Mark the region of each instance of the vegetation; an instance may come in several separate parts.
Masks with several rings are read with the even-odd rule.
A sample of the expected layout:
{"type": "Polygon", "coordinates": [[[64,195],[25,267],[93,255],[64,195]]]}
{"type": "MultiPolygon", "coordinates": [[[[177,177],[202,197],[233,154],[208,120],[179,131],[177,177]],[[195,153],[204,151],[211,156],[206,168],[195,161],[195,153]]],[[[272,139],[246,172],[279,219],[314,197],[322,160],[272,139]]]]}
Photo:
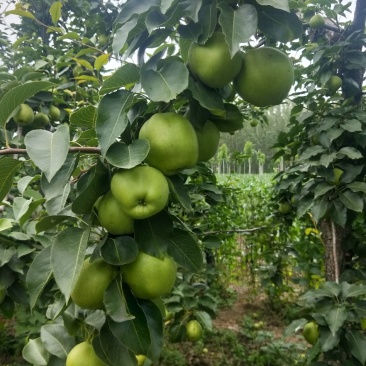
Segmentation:
{"type": "Polygon", "coordinates": [[[9,361],[37,365],[80,364],[81,360],[97,365],[203,364],[292,364],[357,366],[366,364],[364,249],[365,151],[363,97],[365,26],[365,0],[357,0],[353,19],[347,20],[350,4],[331,0],[326,2],[219,0],[188,1],[32,0],[27,3],[8,0],[1,7],[0,26],[0,309],[6,348],[21,358],[9,361]],[[310,345],[296,339],[296,343],[273,342],[274,334],[260,330],[267,322],[251,315],[232,333],[215,326],[225,305],[237,303],[230,294],[245,278],[251,296],[265,294],[266,309],[287,323],[286,336],[301,331],[310,345]],[[211,346],[219,350],[222,343],[233,349],[231,359],[209,356],[211,346]],[[191,353],[179,354],[187,342],[204,356],[187,360],[191,353]],[[243,173],[262,173],[255,177],[243,173]]]}

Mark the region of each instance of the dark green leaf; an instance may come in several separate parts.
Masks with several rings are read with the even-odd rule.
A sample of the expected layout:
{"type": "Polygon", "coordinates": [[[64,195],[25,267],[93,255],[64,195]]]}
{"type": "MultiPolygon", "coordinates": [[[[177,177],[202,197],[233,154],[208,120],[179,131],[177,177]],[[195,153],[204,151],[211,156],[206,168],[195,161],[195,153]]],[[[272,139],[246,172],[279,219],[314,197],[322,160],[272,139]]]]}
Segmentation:
{"type": "Polygon", "coordinates": [[[257,0],[258,4],[262,5],[263,6],[269,6],[273,7],[277,9],[281,9],[288,12],[290,11],[289,6],[289,4],[287,0],[257,0]]]}
{"type": "Polygon", "coordinates": [[[142,250],[148,254],[159,257],[162,253],[166,251],[171,242],[170,236],[171,236],[173,229],[173,225],[172,220],[168,213],[164,210],[149,218],[141,220],[135,220],[135,239],[137,243],[142,250]]]}
{"type": "Polygon", "coordinates": [[[346,334],[346,338],[348,342],[348,345],[352,355],[363,365],[365,365],[366,359],[366,339],[364,335],[360,332],[353,330],[348,330],[346,334]]]}
{"type": "MultiPolygon", "coordinates": [[[[108,171],[102,162],[98,159],[97,165],[91,168],[86,174],[83,180],[78,181],[82,186],[80,192],[74,200],[72,207],[73,212],[79,214],[90,213],[92,210],[94,205],[98,198],[104,194],[109,188],[109,176],[108,171]]],[[[79,184],[78,189],[79,191],[79,184]]]]}
{"type": "Polygon", "coordinates": [[[79,127],[86,129],[90,129],[95,128],[97,115],[97,111],[96,107],[92,106],[88,105],[90,106],[86,106],[82,107],[74,112],[70,115],[70,122],[72,126],[79,127]]]}
{"type": "Polygon", "coordinates": [[[51,248],[50,246],[43,249],[35,258],[31,264],[29,269],[27,273],[26,281],[28,292],[30,296],[30,308],[33,309],[39,297],[52,275],[51,260],[51,248]]]}
{"type": "Polygon", "coordinates": [[[93,339],[93,347],[99,358],[110,366],[136,366],[137,364],[135,355],[131,352],[114,336],[109,327],[108,323],[105,323],[100,332],[98,336],[93,339]]]}
{"type": "Polygon", "coordinates": [[[117,142],[113,144],[108,150],[106,156],[107,161],[114,166],[120,168],[126,169],[130,169],[140,164],[146,157],[149,151],[150,147],[149,142],[144,139],[137,139],[129,145],[122,143],[117,142]]]}
{"type": "Polygon", "coordinates": [[[335,335],[338,330],[342,327],[344,323],[347,318],[347,310],[345,306],[344,305],[342,306],[335,306],[327,309],[327,311],[325,315],[325,320],[326,320],[333,335],[335,335]]]}
{"type": "Polygon", "coordinates": [[[176,201],[180,203],[184,209],[188,211],[192,211],[192,206],[191,199],[187,191],[187,189],[183,182],[178,175],[175,175],[168,177],[167,180],[169,184],[170,191],[176,201]]]}
{"type": "Polygon", "coordinates": [[[103,245],[101,249],[101,255],[104,260],[108,263],[115,265],[121,265],[133,262],[136,259],[139,252],[138,246],[133,238],[128,236],[122,236],[115,238],[109,238],[103,245]]]}
{"type": "Polygon", "coordinates": [[[122,283],[122,279],[119,275],[109,286],[106,290],[104,294],[104,302],[106,311],[113,321],[118,323],[126,321],[133,319],[133,316],[128,313],[126,305],[126,300],[123,292],[122,283]]]}
{"type": "Polygon", "coordinates": [[[70,221],[74,222],[77,221],[77,218],[65,215],[57,215],[53,216],[47,216],[45,217],[36,224],[36,229],[37,233],[41,232],[46,231],[51,228],[52,228],[65,221],[70,221]]]}
{"type": "Polygon", "coordinates": [[[64,294],[66,301],[68,301],[72,290],[80,273],[83,263],[90,232],[90,229],[85,230],[74,227],[69,227],[58,234],[53,242],[51,254],[51,264],[55,279],[62,293],[64,294]]]}
{"type": "Polygon", "coordinates": [[[149,62],[144,65],[141,70],[141,85],[151,100],[157,102],[163,101],[164,102],[168,102],[175,98],[188,87],[188,81],[189,73],[187,68],[180,58],[174,57],[175,58],[170,57],[159,62],[157,67],[152,66],[149,62]]]}
{"type": "Polygon", "coordinates": [[[195,272],[202,268],[203,263],[203,259],[202,252],[200,248],[196,239],[188,232],[184,230],[178,229],[174,229],[174,230],[171,236],[171,243],[168,247],[168,252],[170,256],[172,256],[177,263],[190,271],[195,272]]]}
{"type": "Polygon", "coordinates": [[[148,358],[152,360],[157,362],[162,349],[164,340],[163,335],[163,321],[161,312],[159,308],[151,301],[145,301],[141,300],[143,301],[139,301],[139,304],[144,313],[147,320],[148,329],[150,333],[151,343],[149,351],[147,354],[148,358]]]}
{"type": "Polygon", "coordinates": [[[342,294],[344,298],[357,297],[362,296],[366,294],[366,286],[363,285],[349,284],[345,282],[342,282],[342,294]]]}
{"type": "Polygon", "coordinates": [[[347,188],[353,192],[361,192],[366,193],[366,183],[364,182],[359,181],[355,181],[350,183],[347,185],[347,188]]]}
{"type": "Polygon", "coordinates": [[[339,158],[342,158],[344,155],[351,159],[360,159],[363,157],[360,151],[355,148],[351,147],[344,147],[339,150],[337,155],[338,155],[339,158]]]}
{"type": "Polygon", "coordinates": [[[342,193],[341,193],[339,197],[339,199],[344,205],[346,207],[351,210],[358,212],[362,212],[363,211],[364,203],[363,197],[362,197],[358,194],[350,191],[346,191],[342,193]]]}
{"type": "Polygon", "coordinates": [[[329,212],[331,217],[334,222],[342,227],[344,227],[346,223],[347,217],[347,209],[341,202],[334,201],[331,205],[329,212]]]}
{"type": "Polygon", "coordinates": [[[129,289],[124,288],[124,292],[127,303],[128,312],[135,317],[134,319],[118,323],[108,318],[108,324],[112,333],[123,345],[135,354],[148,354],[150,347],[151,339],[146,317],[143,311],[129,289]]]}
{"type": "Polygon", "coordinates": [[[7,158],[1,158],[0,161],[0,172],[1,170],[0,179],[0,202],[5,198],[12,186],[15,173],[17,172],[20,167],[22,163],[19,161],[15,159],[9,158],[5,157],[7,158]]]}
{"type": "Polygon", "coordinates": [[[317,197],[322,196],[324,195],[330,190],[334,188],[334,186],[327,184],[329,183],[321,182],[323,183],[319,183],[315,188],[314,193],[314,199],[319,198],[317,197]]]}
{"type": "Polygon", "coordinates": [[[297,319],[291,322],[286,328],[283,335],[285,336],[283,337],[287,337],[291,335],[292,335],[303,328],[308,322],[308,320],[304,318],[300,318],[302,319],[297,319]]]}
{"type": "Polygon", "coordinates": [[[264,7],[259,10],[258,15],[258,28],[262,31],[268,36],[276,41],[281,42],[289,42],[300,37],[302,33],[303,29],[302,23],[296,14],[291,12],[286,11],[281,9],[277,9],[270,7],[264,7]]]}
{"type": "Polygon", "coordinates": [[[135,64],[127,63],[120,68],[115,71],[112,75],[105,80],[103,86],[100,91],[100,94],[103,95],[114,91],[123,87],[129,89],[140,80],[140,69],[135,64]]]}
{"type": "Polygon", "coordinates": [[[99,142],[102,152],[102,156],[105,157],[108,149],[116,140],[126,128],[128,123],[127,112],[133,102],[133,94],[130,92],[125,90],[121,90],[104,96],[101,101],[98,107],[98,112],[96,124],[96,129],[99,142]]]}
{"type": "Polygon", "coordinates": [[[339,126],[341,127],[345,130],[351,132],[357,132],[362,131],[362,126],[361,122],[356,119],[350,119],[345,121],[339,126]]]}
{"type": "Polygon", "coordinates": [[[332,349],[337,346],[340,340],[340,334],[338,331],[337,333],[333,335],[328,329],[323,329],[320,335],[319,339],[322,352],[326,352],[331,350],[332,349]]]}
{"type": "Polygon", "coordinates": [[[204,328],[210,331],[212,331],[212,321],[211,317],[207,312],[201,311],[196,311],[194,314],[197,319],[199,322],[203,327],[204,328]]]}
{"type": "Polygon", "coordinates": [[[247,42],[256,33],[257,27],[257,12],[255,7],[250,4],[241,5],[238,9],[234,10],[227,2],[222,2],[218,4],[220,12],[219,22],[225,35],[226,41],[228,43],[231,54],[233,57],[240,49],[239,44],[247,42]]]}

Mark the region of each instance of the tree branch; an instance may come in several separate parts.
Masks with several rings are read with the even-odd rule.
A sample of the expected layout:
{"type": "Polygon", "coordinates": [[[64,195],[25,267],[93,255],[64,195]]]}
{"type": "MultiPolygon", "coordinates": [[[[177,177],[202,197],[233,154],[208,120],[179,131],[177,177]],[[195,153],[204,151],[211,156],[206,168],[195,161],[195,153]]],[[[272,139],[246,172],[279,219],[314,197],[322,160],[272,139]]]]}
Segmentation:
{"type": "MultiPolygon", "coordinates": [[[[69,149],[69,153],[78,153],[78,152],[94,154],[99,154],[101,153],[101,149],[96,147],[70,147],[69,149]]],[[[26,149],[16,148],[8,148],[6,149],[0,150],[0,155],[4,155],[21,154],[27,154],[27,153],[26,149]]]]}

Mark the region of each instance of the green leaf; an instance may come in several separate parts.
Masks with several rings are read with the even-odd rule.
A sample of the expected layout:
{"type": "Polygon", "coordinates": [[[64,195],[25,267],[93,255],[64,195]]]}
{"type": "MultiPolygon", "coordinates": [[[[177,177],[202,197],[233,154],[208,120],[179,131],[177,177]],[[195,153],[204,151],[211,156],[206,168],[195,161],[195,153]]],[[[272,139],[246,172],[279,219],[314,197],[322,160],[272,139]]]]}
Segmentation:
{"type": "Polygon", "coordinates": [[[35,201],[31,202],[26,212],[20,217],[19,222],[20,226],[23,226],[26,222],[31,216],[38,207],[46,201],[44,198],[42,198],[35,201]]]}
{"type": "Polygon", "coordinates": [[[292,335],[304,327],[308,322],[308,320],[304,318],[300,318],[302,319],[297,319],[293,321],[285,328],[284,333],[283,332],[284,337],[288,337],[288,336],[292,335]]]}
{"type": "Polygon", "coordinates": [[[202,252],[200,248],[196,239],[188,232],[184,230],[178,229],[174,229],[171,238],[171,243],[168,247],[168,251],[169,255],[173,257],[178,264],[192,272],[196,272],[203,267],[203,257],[202,252]]]}
{"type": "Polygon", "coordinates": [[[137,257],[139,250],[137,245],[134,239],[128,236],[121,236],[114,238],[109,238],[103,245],[101,249],[101,255],[104,260],[108,263],[112,265],[121,265],[133,262],[137,257]]]}
{"type": "Polygon", "coordinates": [[[78,58],[74,58],[72,59],[80,65],[91,71],[93,71],[93,66],[86,60],[78,58]]]}
{"type": "Polygon", "coordinates": [[[124,294],[127,302],[128,312],[135,317],[134,319],[118,323],[108,318],[108,324],[115,337],[127,348],[135,354],[147,354],[150,348],[151,339],[146,317],[137,300],[132,294],[130,290],[124,287],[124,294]]]}
{"type": "Polygon", "coordinates": [[[42,90],[46,90],[56,85],[54,83],[43,81],[37,81],[35,82],[31,82],[15,87],[8,92],[3,97],[0,102],[0,126],[5,128],[5,125],[17,107],[29,98],[33,96],[42,90]]]}
{"type": "Polygon", "coordinates": [[[124,294],[122,284],[122,279],[120,276],[113,280],[112,282],[106,290],[104,294],[104,303],[106,312],[110,316],[113,321],[118,323],[130,320],[134,318],[134,316],[129,314],[127,310],[126,304],[126,300],[124,294]]]}
{"type": "Polygon", "coordinates": [[[109,53],[107,54],[103,54],[98,57],[95,61],[94,64],[94,68],[98,71],[106,64],[110,61],[109,60],[110,54],[109,53]]]}
{"type": "Polygon", "coordinates": [[[36,256],[31,264],[26,277],[26,281],[28,292],[30,296],[30,307],[32,311],[39,297],[47,284],[51,278],[52,274],[51,261],[51,246],[45,248],[36,256]]]}
{"type": "Polygon", "coordinates": [[[355,181],[350,183],[347,185],[347,188],[353,192],[361,192],[366,193],[366,183],[364,182],[359,181],[355,181]]]}
{"type": "Polygon", "coordinates": [[[189,72],[182,60],[176,57],[169,57],[168,59],[162,60],[156,66],[155,63],[147,62],[141,69],[141,85],[151,100],[157,102],[168,102],[174,99],[188,87],[188,82],[189,72]]]}
{"type": "Polygon", "coordinates": [[[171,193],[175,200],[181,204],[184,209],[188,211],[192,211],[192,204],[191,199],[188,193],[187,189],[182,180],[178,175],[174,175],[169,177],[168,176],[167,180],[169,184],[169,188],[171,193]]]}
{"type": "Polygon", "coordinates": [[[74,112],[70,115],[70,122],[73,126],[87,129],[91,129],[95,127],[97,115],[97,111],[96,107],[92,106],[84,106],[74,112]]]}
{"type": "Polygon", "coordinates": [[[323,199],[317,200],[316,200],[311,208],[311,212],[315,221],[317,222],[324,217],[328,210],[329,206],[329,202],[326,197],[321,198],[323,199]]]}
{"type": "Polygon", "coordinates": [[[346,307],[344,305],[340,306],[336,306],[329,308],[327,308],[327,311],[325,315],[325,319],[328,324],[330,329],[332,333],[332,335],[335,335],[338,330],[342,327],[344,323],[347,318],[347,311],[346,307]]]}
{"type": "Polygon", "coordinates": [[[105,323],[101,329],[99,335],[93,339],[93,347],[99,358],[106,363],[111,366],[136,366],[136,359],[135,355],[131,352],[114,336],[109,327],[108,323],[105,323]]]}
{"type": "Polygon", "coordinates": [[[361,152],[355,148],[351,147],[346,147],[342,148],[338,151],[337,156],[341,159],[344,155],[351,159],[361,159],[363,156],[361,152]]]}
{"type": "Polygon", "coordinates": [[[324,182],[320,182],[315,188],[314,193],[314,199],[315,199],[326,194],[326,193],[334,188],[334,186],[324,182]]]}
{"type": "Polygon", "coordinates": [[[338,345],[340,340],[340,334],[338,331],[337,333],[333,335],[328,329],[326,329],[321,332],[319,339],[322,353],[323,352],[327,352],[329,351],[338,345]]]}
{"type": "Polygon", "coordinates": [[[64,325],[60,324],[46,324],[41,327],[41,339],[44,345],[48,352],[62,359],[66,360],[68,354],[75,345],[74,338],[68,334],[67,330],[64,325]]]}
{"type": "Polygon", "coordinates": [[[75,32],[67,32],[67,33],[57,38],[58,41],[66,39],[76,40],[80,40],[81,38],[79,34],[75,32]]]}
{"type": "Polygon", "coordinates": [[[124,47],[131,31],[137,26],[138,22],[138,18],[136,17],[122,25],[115,33],[113,40],[112,47],[114,54],[119,54],[120,50],[122,50],[124,47]]]}
{"type": "Polygon", "coordinates": [[[10,262],[13,257],[17,254],[17,250],[13,247],[7,248],[0,246],[0,267],[1,267],[10,262]]]}
{"type": "Polygon", "coordinates": [[[130,169],[142,163],[148,154],[150,147],[148,140],[142,139],[137,139],[129,145],[122,143],[117,142],[111,145],[107,152],[106,157],[107,161],[114,166],[120,168],[126,169],[130,169]]]}
{"type": "Polygon", "coordinates": [[[347,217],[347,209],[341,202],[333,201],[329,211],[330,213],[331,219],[336,223],[342,227],[344,227],[346,223],[347,217]]]}
{"type": "Polygon", "coordinates": [[[342,287],[342,295],[346,300],[346,298],[363,296],[364,295],[366,294],[366,286],[363,285],[349,284],[347,282],[343,282],[341,283],[342,287]]]}
{"type": "Polygon", "coordinates": [[[146,219],[139,220],[135,220],[134,224],[135,226],[135,239],[139,247],[145,252],[153,256],[160,257],[162,252],[166,252],[167,248],[172,243],[170,237],[173,230],[173,223],[171,218],[167,212],[163,210],[157,214],[146,219]]]}
{"type": "Polygon", "coordinates": [[[107,95],[103,97],[98,107],[98,112],[96,124],[96,129],[98,138],[102,153],[102,157],[105,157],[108,149],[116,140],[126,128],[128,123],[127,111],[131,106],[133,102],[133,94],[126,90],[122,90],[107,95]]]}
{"type": "Polygon", "coordinates": [[[289,12],[290,11],[289,7],[288,0],[257,0],[258,4],[262,5],[263,6],[269,6],[289,12]]]}
{"type": "Polygon", "coordinates": [[[365,365],[366,359],[366,338],[361,332],[353,330],[348,330],[346,333],[346,338],[348,342],[348,345],[352,355],[363,365],[365,365]]]}
{"type": "Polygon", "coordinates": [[[78,194],[74,201],[72,205],[72,210],[77,214],[83,214],[91,212],[95,203],[99,197],[103,195],[109,188],[109,178],[108,171],[102,162],[98,159],[97,165],[93,167],[79,180],[78,187],[78,194]]]}
{"type": "Polygon", "coordinates": [[[140,81],[140,70],[138,66],[134,64],[128,63],[116,70],[113,74],[104,81],[103,86],[100,91],[100,94],[103,95],[114,91],[123,87],[126,89],[130,89],[137,83],[140,81]]]}
{"type": "Polygon", "coordinates": [[[194,314],[200,324],[206,329],[210,331],[212,331],[212,321],[211,317],[207,312],[201,311],[196,311],[194,314]]]}
{"type": "Polygon", "coordinates": [[[49,12],[51,16],[53,22],[55,26],[61,17],[62,2],[60,1],[55,1],[51,6],[49,12]]]}
{"type": "Polygon", "coordinates": [[[298,38],[301,36],[303,29],[302,23],[295,13],[290,12],[270,7],[264,7],[259,10],[258,15],[258,28],[262,31],[268,36],[276,41],[286,43],[298,38]]]}
{"type": "Polygon", "coordinates": [[[191,91],[193,98],[197,100],[202,107],[207,109],[213,114],[219,116],[225,116],[226,112],[222,98],[216,91],[211,88],[207,87],[201,83],[197,82],[190,78],[189,81],[189,90],[191,91]]]}
{"type": "Polygon", "coordinates": [[[11,229],[13,227],[12,220],[5,218],[1,218],[0,221],[0,231],[5,231],[3,230],[11,229]]]}
{"type": "Polygon", "coordinates": [[[66,215],[51,215],[45,217],[40,221],[36,224],[36,229],[37,233],[44,232],[42,231],[47,231],[48,229],[53,228],[59,224],[66,221],[76,222],[78,218],[66,215]]]}
{"type": "Polygon", "coordinates": [[[34,365],[44,366],[48,366],[48,361],[50,356],[43,343],[42,342],[41,338],[38,338],[34,339],[30,339],[23,349],[22,354],[23,358],[30,363],[34,365]]]}
{"type": "Polygon", "coordinates": [[[349,191],[345,191],[339,195],[339,199],[344,205],[344,206],[353,211],[360,212],[364,211],[363,210],[364,204],[363,196],[362,198],[359,194],[349,191]]]}
{"type": "Polygon", "coordinates": [[[358,132],[362,131],[362,126],[361,122],[356,119],[347,119],[347,120],[343,122],[340,126],[342,128],[347,131],[352,132],[358,132]]]}
{"type": "Polygon", "coordinates": [[[163,323],[162,314],[160,310],[153,301],[146,301],[142,300],[138,302],[140,306],[143,311],[146,318],[151,340],[151,343],[149,351],[147,354],[148,358],[157,363],[162,349],[164,340],[163,335],[163,323]]]}
{"type": "Polygon", "coordinates": [[[48,201],[63,194],[64,191],[77,164],[78,160],[78,156],[74,155],[70,155],[66,158],[65,162],[55,175],[49,183],[43,173],[41,180],[41,187],[45,197],[48,201]]]}
{"type": "Polygon", "coordinates": [[[52,245],[51,258],[51,264],[55,279],[67,302],[69,299],[73,288],[80,273],[83,263],[90,233],[90,229],[85,230],[74,227],[70,227],[58,233],[52,245]]]}
{"type": "Polygon", "coordinates": [[[16,221],[19,221],[20,219],[27,211],[31,202],[32,202],[32,199],[27,200],[22,197],[17,197],[14,199],[13,206],[13,211],[14,217],[16,221]]]}
{"type": "Polygon", "coordinates": [[[32,19],[36,19],[34,15],[30,12],[25,10],[20,9],[17,9],[13,10],[7,11],[4,13],[7,17],[7,15],[17,15],[21,17],[24,17],[32,19]]]}
{"type": "Polygon", "coordinates": [[[69,128],[67,124],[65,124],[58,127],[54,133],[44,130],[33,130],[26,134],[24,141],[28,154],[33,161],[44,173],[49,183],[62,166],[67,158],[70,139],[69,132],[69,128]]]}
{"type": "Polygon", "coordinates": [[[239,44],[247,42],[256,33],[257,27],[257,13],[256,9],[253,5],[247,4],[242,5],[236,10],[229,6],[227,2],[218,3],[218,5],[220,12],[219,22],[221,26],[230,50],[232,57],[240,50],[239,44]]]}
{"type": "Polygon", "coordinates": [[[14,177],[19,168],[22,163],[19,161],[15,159],[4,157],[6,158],[0,158],[0,172],[1,170],[0,179],[0,202],[5,198],[12,186],[14,177]]]}
{"type": "Polygon", "coordinates": [[[325,151],[323,147],[318,145],[314,146],[312,146],[306,149],[300,156],[300,160],[306,160],[325,151]]]}

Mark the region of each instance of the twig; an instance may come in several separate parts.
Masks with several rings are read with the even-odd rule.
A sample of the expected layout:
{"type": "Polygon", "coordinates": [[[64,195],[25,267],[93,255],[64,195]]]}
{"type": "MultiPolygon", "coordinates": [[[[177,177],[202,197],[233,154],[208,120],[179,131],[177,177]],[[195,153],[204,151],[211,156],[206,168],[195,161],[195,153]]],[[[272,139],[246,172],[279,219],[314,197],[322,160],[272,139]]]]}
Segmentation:
{"type": "Polygon", "coordinates": [[[260,230],[266,228],[266,226],[262,226],[260,227],[248,229],[239,229],[223,230],[215,231],[205,232],[201,234],[196,234],[202,236],[207,235],[225,233],[248,233],[260,230]]]}
{"type": "MultiPolygon", "coordinates": [[[[101,149],[96,147],[69,147],[69,153],[78,153],[78,152],[95,154],[99,154],[101,153],[101,149]]],[[[27,150],[26,149],[16,148],[5,148],[7,149],[0,150],[0,155],[23,154],[27,154],[27,150]]]]}
{"type": "Polygon", "coordinates": [[[338,283],[339,283],[339,268],[337,252],[337,238],[336,229],[335,225],[333,221],[331,221],[332,235],[332,241],[333,255],[335,274],[334,272],[335,278],[335,282],[338,283]]]}

